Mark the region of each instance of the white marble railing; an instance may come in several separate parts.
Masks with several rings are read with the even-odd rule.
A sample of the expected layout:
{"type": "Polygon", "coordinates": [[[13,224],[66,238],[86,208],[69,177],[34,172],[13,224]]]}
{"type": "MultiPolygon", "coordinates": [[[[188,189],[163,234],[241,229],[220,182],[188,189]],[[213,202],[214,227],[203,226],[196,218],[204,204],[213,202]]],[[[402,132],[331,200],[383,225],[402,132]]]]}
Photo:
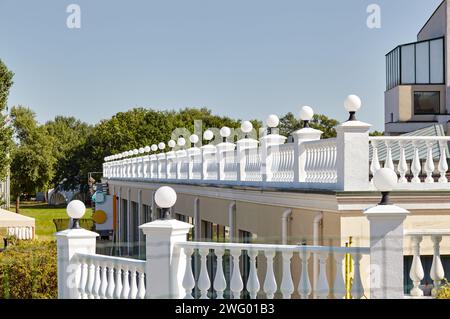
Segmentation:
{"type": "Polygon", "coordinates": [[[370,137],[371,150],[370,169],[372,176],[381,166],[380,161],[384,162],[384,167],[390,168],[396,171],[399,177],[398,184],[398,188],[412,189],[437,188],[448,187],[448,181],[446,174],[448,170],[447,153],[447,144],[450,140],[450,137],[428,137],[406,136],[401,136],[397,137],[370,137]],[[382,147],[383,155],[379,154],[382,147]]]}
{"type": "Polygon", "coordinates": [[[450,230],[446,230],[422,230],[406,231],[405,235],[411,238],[413,253],[413,258],[409,275],[413,283],[413,287],[410,292],[411,297],[420,297],[424,295],[424,293],[420,286],[424,276],[424,271],[421,260],[421,244],[424,237],[430,237],[433,244],[433,259],[430,272],[430,277],[433,281],[432,297],[436,292],[445,277],[445,274],[440,255],[440,245],[443,236],[450,236],[450,230]]]}
{"type": "Polygon", "coordinates": [[[117,257],[113,257],[95,254],[82,254],[78,253],[75,255],[78,267],[76,281],[76,287],[82,299],[144,299],[146,290],[145,285],[145,261],[117,257]]]}
{"type": "Polygon", "coordinates": [[[257,182],[263,181],[262,180],[261,163],[260,148],[249,148],[244,151],[245,162],[244,171],[244,181],[257,182]]]}
{"type": "Polygon", "coordinates": [[[336,162],[337,150],[336,139],[326,139],[324,140],[305,142],[306,158],[305,170],[306,174],[305,181],[308,183],[336,183],[337,179],[337,171],[336,162]]]}
{"type": "Polygon", "coordinates": [[[271,172],[270,181],[277,182],[294,182],[294,175],[295,163],[294,158],[295,154],[294,143],[289,143],[287,144],[277,145],[268,147],[268,151],[267,164],[270,168],[269,172],[271,172]]]}
{"type": "Polygon", "coordinates": [[[273,299],[277,293],[281,293],[283,299],[290,299],[296,290],[302,299],[311,298],[313,292],[309,269],[309,263],[314,255],[319,259],[319,272],[315,292],[316,298],[343,298],[346,294],[343,270],[344,259],[346,254],[350,254],[354,262],[354,275],[351,294],[354,299],[362,298],[365,294],[362,282],[360,268],[360,261],[363,255],[369,254],[369,248],[344,247],[304,246],[274,245],[222,243],[186,242],[176,244],[182,248],[188,261],[196,251],[200,257],[200,271],[197,279],[194,275],[191,262],[187,262],[184,277],[182,284],[186,292],[185,299],[193,299],[193,289],[198,288],[202,299],[211,298],[223,299],[227,285],[224,269],[232,269],[228,285],[233,298],[240,299],[244,290],[244,283],[240,265],[243,261],[243,254],[245,250],[249,259],[249,267],[248,278],[245,283],[246,290],[252,299],[261,298],[273,299]],[[294,283],[291,271],[291,264],[295,254],[300,258],[300,281],[294,283]],[[281,258],[282,279],[277,283],[274,271],[274,264],[277,258],[281,258]],[[212,278],[208,272],[208,260],[213,261],[215,256],[215,274],[212,278]],[[334,276],[334,281],[331,285],[331,280],[328,276],[332,263],[335,267],[334,276]],[[228,259],[229,264],[225,265],[224,255],[227,251],[231,257],[228,259]],[[264,274],[261,274],[260,266],[265,260],[264,274]],[[211,288],[215,292],[211,295],[211,288]],[[264,278],[262,283],[259,278],[264,278]]]}

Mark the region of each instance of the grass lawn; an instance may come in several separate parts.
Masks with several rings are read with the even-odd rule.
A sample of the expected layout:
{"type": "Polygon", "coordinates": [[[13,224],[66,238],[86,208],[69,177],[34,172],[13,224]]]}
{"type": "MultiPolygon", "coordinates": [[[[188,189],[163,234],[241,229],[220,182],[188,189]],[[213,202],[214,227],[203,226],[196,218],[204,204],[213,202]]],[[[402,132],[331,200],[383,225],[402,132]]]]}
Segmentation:
{"type": "MultiPolygon", "coordinates": [[[[20,204],[20,214],[34,218],[35,218],[36,222],[36,239],[41,240],[55,240],[54,233],[56,232],[56,228],[53,222],[53,219],[63,218],[64,219],[68,218],[65,207],[56,207],[50,206],[44,203],[26,202],[20,204]]],[[[87,212],[83,218],[91,218],[91,209],[87,207],[87,212]]],[[[13,212],[15,212],[15,207],[13,202],[10,209],[13,212]]]]}

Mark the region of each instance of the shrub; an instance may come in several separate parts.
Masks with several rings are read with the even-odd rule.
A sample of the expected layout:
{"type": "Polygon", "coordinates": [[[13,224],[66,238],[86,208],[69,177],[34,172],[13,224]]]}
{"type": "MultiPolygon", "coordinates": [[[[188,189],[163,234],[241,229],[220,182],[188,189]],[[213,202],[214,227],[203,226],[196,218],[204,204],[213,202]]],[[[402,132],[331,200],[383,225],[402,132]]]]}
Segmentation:
{"type": "MultiPolygon", "coordinates": [[[[69,226],[70,220],[69,218],[61,218],[57,219],[53,219],[53,224],[54,222],[57,231],[61,231],[70,228],[69,226]]],[[[91,219],[80,219],[79,224],[80,222],[80,227],[84,228],[85,229],[95,231],[95,225],[93,220],[91,219]]]]}
{"type": "Polygon", "coordinates": [[[450,284],[445,278],[444,280],[444,284],[438,288],[437,292],[436,293],[436,299],[450,299],[450,284]]]}
{"type": "Polygon", "coordinates": [[[56,243],[53,241],[43,242],[45,241],[21,241],[16,243],[12,243],[6,250],[0,253],[0,298],[13,299],[42,299],[57,298],[57,266],[56,243]]]}

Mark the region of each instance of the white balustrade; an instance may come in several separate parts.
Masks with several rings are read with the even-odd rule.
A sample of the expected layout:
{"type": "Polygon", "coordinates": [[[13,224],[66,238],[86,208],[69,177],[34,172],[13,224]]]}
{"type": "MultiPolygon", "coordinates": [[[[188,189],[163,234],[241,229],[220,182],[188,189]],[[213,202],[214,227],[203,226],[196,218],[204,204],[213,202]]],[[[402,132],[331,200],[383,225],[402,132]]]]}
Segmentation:
{"type": "Polygon", "coordinates": [[[114,298],[131,299],[141,299],[145,297],[145,261],[94,254],[83,254],[77,253],[76,256],[80,273],[79,280],[76,284],[81,297],[85,299],[110,299],[114,298]]]}
{"type": "Polygon", "coordinates": [[[261,164],[260,152],[260,148],[249,148],[244,150],[245,164],[244,170],[245,172],[245,181],[258,182],[262,181],[261,164]]]}
{"type": "Polygon", "coordinates": [[[306,161],[305,168],[306,176],[305,181],[308,183],[336,183],[337,179],[337,169],[336,165],[337,149],[336,139],[324,139],[326,140],[321,140],[305,142],[304,145],[306,153],[306,161]]]}
{"type": "Polygon", "coordinates": [[[294,143],[287,143],[289,144],[274,145],[268,147],[268,155],[267,164],[270,168],[271,177],[270,181],[277,182],[294,182],[294,169],[295,165],[294,154],[294,143]]]}
{"type": "Polygon", "coordinates": [[[426,230],[410,230],[405,232],[405,235],[411,238],[413,257],[409,275],[413,285],[412,289],[410,291],[410,295],[413,297],[420,297],[424,296],[424,293],[420,286],[425,274],[421,259],[421,244],[424,237],[429,237],[433,244],[433,259],[429,275],[433,282],[432,296],[434,296],[442,281],[445,277],[444,269],[442,263],[440,255],[440,244],[443,236],[450,236],[450,229],[430,229],[426,230]]]}
{"type": "Polygon", "coordinates": [[[237,179],[237,171],[238,167],[237,162],[237,155],[236,150],[231,150],[233,151],[228,151],[223,153],[223,179],[221,180],[230,181],[236,181],[237,179]]]}
{"type": "Polygon", "coordinates": [[[286,299],[291,298],[295,291],[303,298],[310,298],[314,288],[318,298],[326,298],[330,296],[337,298],[343,298],[346,293],[343,274],[343,261],[345,254],[351,254],[354,261],[354,276],[352,290],[352,298],[360,298],[364,296],[364,291],[359,264],[363,255],[369,254],[369,248],[279,245],[199,242],[183,242],[175,244],[183,249],[186,257],[189,262],[198,250],[200,257],[200,272],[198,278],[194,278],[192,268],[192,261],[187,263],[182,284],[186,294],[185,298],[193,298],[192,291],[196,286],[199,290],[202,298],[213,298],[214,294],[209,293],[210,290],[215,291],[217,299],[222,299],[227,286],[227,282],[224,273],[224,269],[231,268],[231,272],[229,280],[230,298],[242,298],[245,290],[251,299],[262,298],[268,299],[281,297],[286,299]],[[313,255],[317,255],[319,260],[319,272],[318,281],[313,288],[308,269],[313,255]],[[300,276],[296,290],[291,271],[291,264],[295,253],[300,259],[300,276]],[[213,260],[216,255],[214,279],[208,271],[207,255],[213,260]],[[330,279],[328,275],[334,261],[336,272],[334,285],[329,285],[330,279]],[[281,282],[277,282],[275,274],[275,265],[282,265],[282,275],[281,282]],[[230,254],[229,265],[225,266],[224,254],[228,250],[230,254]],[[264,274],[258,265],[262,263],[263,259],[265,263],[264,274]],[[243,269],[249,269],[247,274],[242,273],[243,269]],[[242,268],[242,263],[247,263],[248,267],[242,268]],[[244,286],[244,278],[248,279],[244,286]],[[260,278],[265,278],[261,283],[260,278]]]}
{"type": "Polygon", "coordinates": [[[450,142],[450,137],[444,136],[397,136],[393,137],[387,136],[369,137],[371,148],[370,170],[372,175],[380,168],[380,159],[384,160],[384,166],[393,169],[399,176],[397,190],[405,190],[448,189],[448,181],[446,175],[448,168],[447,158],[448,150],[447,142],[450,142]],[[380,158],[380,151],[383,151],[383,157],[380,158]]]}

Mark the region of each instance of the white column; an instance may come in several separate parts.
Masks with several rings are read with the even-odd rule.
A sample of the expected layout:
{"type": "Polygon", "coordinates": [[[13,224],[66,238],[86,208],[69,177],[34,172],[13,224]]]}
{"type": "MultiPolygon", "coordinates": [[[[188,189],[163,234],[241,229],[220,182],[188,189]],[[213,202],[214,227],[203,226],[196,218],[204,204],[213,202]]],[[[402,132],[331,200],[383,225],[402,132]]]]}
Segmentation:
{"type": "Polygon", "coordinates": [[[322,131],[311,128],[303,128],[292,133],[294,140],[294,182],[305,182],[306,176],[305,168],[306,158],[306,151],[304,147],[303,143],[309,141],[320,140],[321,136],[323,133],[322,131]]]}
{"type": "Polygon", "coordinates": [[[338,187],[340,190],[351,191],[359,191],[368,189],[369,185],[369,130],[372,125],[358,121],[347,121],[337,127],[337,173],[338,187]]]}
{"type": "Polygon", "coordinates": [[[225,152],[229,152],[234,151],[235,147],[235,144],[227,142],[219,143],[216,147],[217,151],[218,171],[218,179],[220,180],[224,180],[225,178],[224,168],[225,166],[225,158],[224,156],[225,152]]]}
{"type": "Polygon", "coordinates": [[[146,277],[146,299],[159,299],[163,298],[176,299],[184,298],[185,293],[182,283],[186,266],[186,258],[185,254],[181,252],[181,248],[174,244],[181,242],[186,242],[188,232],[193,226],[187,223],[181,222],[177,220],[172,219],[168,220],[157,220],[140,226],[146,238],[146,263],[145,267],[146,277]]]}
{"type": "Polygon", "coordinates": [[[272,174],[270,165],[268,165],[268,148],[273,147],[284,144],[287,138],[278,134],[270,134],[264,136],[260,138],[261,146],[260,150],[261,162],[261,172],[263,181],[272,181],[272,174]]]}
{"type": "Polygon", "coordinates": [[[236,237],[235,222],[236,224],[236,202],[233,202],[229,204],[228,209],[228,215],[230,231],[229,237],[230,242],[234,242],[236,237]]]}
{"type": "Polygon", "coordinates": [[[73,256],[77,253],[95,254],[96,246],[96,238],[99,234],[83,229],[67,229],[57,233],[55,235],[57,239],[57,271],[58,293],[58,299],[75,299],[79,298],[79,293],[77,290],[76,284],[78,265],[78,263],[73,256]]]}
{"type": "Polygon", "coordinates": [[[245,154],[245,150],[250,149],[256,149],[258,146],[258,141],[254,139],[246,138],[237,141],[237,154],[236,156],[238,173],[237,171],[237,180],[240,181],[244,181],[246,180],[245,171],[245,160],[246,162],[245,154]]]}
{"type": "Polygon", "coordinates": [[[373,299],[396,299],[404,297],[403,267],[403,244],[404,228],[403,223],[409,212],[404,209],[394,205],[378,205],[365,211],[365,214],[369,221],[370,225],[370,286],[371,292],[370,297],[373,299]]]}

